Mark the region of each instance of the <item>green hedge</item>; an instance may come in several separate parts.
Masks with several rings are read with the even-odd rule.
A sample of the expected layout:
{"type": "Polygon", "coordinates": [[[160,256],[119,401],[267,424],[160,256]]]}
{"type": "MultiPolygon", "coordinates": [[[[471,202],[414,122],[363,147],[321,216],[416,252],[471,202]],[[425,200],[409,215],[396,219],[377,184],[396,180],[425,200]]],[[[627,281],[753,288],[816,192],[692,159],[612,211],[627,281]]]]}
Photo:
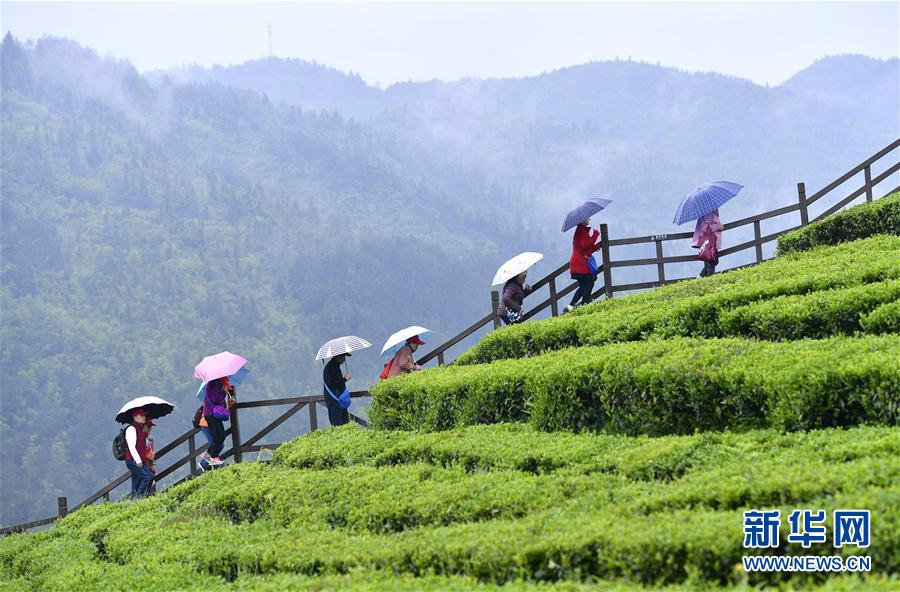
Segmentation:
{"type": "Polygon", "coordinates": [[[866,332],[875,334],[882,333],[900,333],[900,302],[896,301],[890,303],[882,304],[867,315],[861,321],[861,325],[866,332]]]}
{"type": "Polygon", "coordinates": [[[871,305],[892,297],[896,283],[874,289],[862,286],[900,278],[900,237],[880,236],[847,244],[777,258],[759,265],[707,278],[682,282],[644,293],[595,303],[560,318],[529,322],[491,332],[458,359],[460,365],[485,363],[502,359],[527,357],[563,348],[642,340],[652,337],[691,336],[721,337],[754,335],[779,340],[842,334],[862,330],[858,315],[868,311],[871,305]],[[814,308],[826,302],[833,319],[827,318],[814,308]],[[836,291],[859,287],[846,298],[836,291]],[[733,317],[728,314],[741,307],[760,307],[747,309],[733,317]],[[741,320],[741,314],[760,318],[741,320]],[[812,298],[806,304],[800,297],[812,298]],[[771,306],[764,303],[777,299],[771,306]]]}
{"type": "Polygon", "coordinates": [[[444,430],[455,426],[525,420],[542,430],[594,430],[631,434],[670,434],[731,427],[778,427],[784,429],[806,429],[874,422],[895,426],[900,418],[900,365],[900,336],[886,335],[786,342],[763,342],[741,339],[699,339],[679,338],[564,350],[522,360],[506,360],[484,365],[448,367],[385,381],[375,387],[370,414],[372,425],[387,429],[444,430]]]}
{"type": "MultiPolygon", "coordinates": [[[[900,302],[900,279],[846,288],[827,290],[802,295],[782,296],[736,308],[720,314],[718,321],[718,333],[724,335],[746,336],[765,340],[789,340],[805,338],[825,338],[833,335],[852,334],[862,330],[873,333],[896,332],[897,320],[893,319],[894,329],[884,330],[885,326],[877,320],[864,322],[870,312],[891,303],[895,308],[900,302]]],[[[889,315],[889,310],[882,314],[889,315]]]]}
{"type": "Polygon", "coordinates": [[[900,235],[900,192],[872,202],[857,205],[779,237],[777,251],[781,254],[808,250],[820,245],[832,245],[861,239],[880,234],[900,235]]]}
{"type": "MultiPolygon", "coordinates": [[[[225,468],[174,488],[148,500],[91,507],[72,514],[49,531],[0,539],[0,580],[17,590],[135,590],[419,589],[489,590],[488,584],[508,584],[510,590],[545,589],[535,583],[563,581],[547,590],[582,590],[581,583],[620,587],[673,585],[684,590],[768,584],[816,587],[822,577],[785,574],[746,574],[736,566],[746,551],[742,548],[741,511],[750,508],[781,508],[785,541],[787,513],[796,508],[860,508],[872,510],[873,546],[862,551],[873,559],[873,578],[829,578],[827,589],[860,589],[869,583],[884,589],[900,566],[900,518],[894,510],[900,501],[900,431],[874,427],[786,434],[770,431],[659,438],[537,433],[522,426],[475,427],[442,435],[401,433],[370,441],[368,432],[349,425],[296,439],[277,452],[273,467],[252,463],[225,468]],[[393,530],[382,528],[381,516],[419,515],[420,523],[393,530]],[[522,464],[525,454],[545,454],[557,465],[539,473],[522,464]],[[505,511],[516,496],[528,501],[515,515],[505,511]],[[341,449],[350,444],[357,448],[349,458],[341,449]],[[475,518],[474,509],[498,508],[475,518]],[[468,463],[473,452],[488,462],[468,463]],[[508,460],[505,450],[514,450],[518,460],[508,460]]],[[[857,554],[860,550],[822,545],[808,550],[783,542],[779,552],[794,554],[857,554]]]]}

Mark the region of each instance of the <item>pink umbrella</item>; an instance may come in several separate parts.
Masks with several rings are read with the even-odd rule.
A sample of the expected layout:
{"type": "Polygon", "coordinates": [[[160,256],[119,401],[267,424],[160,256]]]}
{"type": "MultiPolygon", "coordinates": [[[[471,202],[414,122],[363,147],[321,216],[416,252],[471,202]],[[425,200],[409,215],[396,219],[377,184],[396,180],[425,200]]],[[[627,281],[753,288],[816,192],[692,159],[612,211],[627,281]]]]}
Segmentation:
{"type": "Polygon", "coordinates": [[[247,363],[246,359],[238,355],[226,351],[214,355],[205,357],[195,368],[194,374],[195,378],[208,382],[215,379],[233,375],[242,367],[247,363]]]}

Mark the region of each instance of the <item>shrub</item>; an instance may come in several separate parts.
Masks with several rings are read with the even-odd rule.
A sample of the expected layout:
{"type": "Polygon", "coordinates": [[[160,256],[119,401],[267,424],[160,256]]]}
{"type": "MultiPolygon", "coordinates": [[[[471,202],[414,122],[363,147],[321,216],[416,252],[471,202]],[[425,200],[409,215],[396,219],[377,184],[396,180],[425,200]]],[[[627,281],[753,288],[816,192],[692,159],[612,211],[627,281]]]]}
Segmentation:
{"type": "Polygon", "coordinates": [[[900,192],[872,202],[858,205],[842,211],[804,227],[785,234],[778,238],[777,251],[781,254],[808,250],[820,245],[832,245],[861,239],[880,234],[900,235],[900,192]]]}
{"type": "Polygon", "coordinates": [[[882,333],[900,333],[900,301],[896,301],[880,305],[871,312],[861,319],[861,326],[866,332],[875,334],[882,333]]]}
{"type": "Polygon", "coordinates": [[[135,590],[428,589],[484,590],[502,584],[505,590],[581,590],[590,585],[623,589],[664,586],[687,590],[774,585],[817,589],[889,589],[900,551],[900,518],[894,510],[900,501],[900,431],[873,427],[785,434],[770,430],[658,438],[536,432],[522,426],[471,427],[445,434],[395,433],[369,441],[370,432],[347,426],[305,436],[287,444],[272,466],[250,463],[212,472],[147,500],[89,507],[61,520],[53,530],[0,539],[0,580],[15,590],[135,590]],[[832,509],[865,507],[872,511],[873,545],[863,552],[872,557],[874,573],[862,578],[819,578],[797,574],[746,574],[735,567],[743,554],[740,518],[742,510],[761,507],[782,509],[782,553],[835,553],[829,544],[806,550],[785,542],[788,512],[796,508],[832,509]],[[421,520],[402,529],[383,529],[383,516],[418,516],[421,520]],[[555,467],[539,473],[527,470],[526,455],[545,455],[555,467]],[[332,454],[324,469],[295,468],[332,454]],[[516,507],[516,513],[485,513],[483,509],[516,507]],[[352,457],[341,453],[340,447],[350,444],[360,448],[352,457]],[[235,507],[256,508],[252,515],[233,512],[235,507]],[[470,454],[480,455],[481,463],[470,464],[470,454]]]}
{"type": "Polygon", "coordinates": [[[657,336],[745,336],[753,327],[743,328],[737,319],[721,320],[731,311],[740,307],[762,305],[767,301],[787,296],[797,296],[798,300],[779,300],[787,307],[783,310],[776,304],[764,314],[785,332],[765,331],[760,333],[774,339],[821,337],[859,330],[860,302],[833,295],[822,297],[840,318],[835,323],[816,316],[815,311],[808,311],[806,322],[794,322],[803,303],[798,297],[813,296],[817,292],[852,288],[900,277],[900,237],[881,236],[835,247],[824,247],[814,251],[777,258],[759,265],[698,280],[690,280],[644,293],[595,303],[560,318],[537,321],[509,327],[490,333],[457,360],[458,365],[480,364],[502,359],[527,357],[572,346],[598,345],[646,339],[657,336]],[[871,252],[879,252],[879,257],[871,257],[871,252]]]}
{"type": "Polygon", "coordinates": [[[391,429],[441,430],[460,425],[520,420],[519,409],[526,409],[529,423],[544,430],[595,430],[631,434],[667,434],[740,427],[776,426],[785,429],[806,429],[874,422],[895,426],[900,418],[900,367],[895,363],[900,353],[900,336],[889,335],[773,343],[738,339],[673,339],[564,350],[522,360],[504,360],[487,365],[448,367],[383,382],[374,389],[370,417],[374,426],[391,429]],[[476,404],[482,408],[480,415],[471,411],[476,404]]]}

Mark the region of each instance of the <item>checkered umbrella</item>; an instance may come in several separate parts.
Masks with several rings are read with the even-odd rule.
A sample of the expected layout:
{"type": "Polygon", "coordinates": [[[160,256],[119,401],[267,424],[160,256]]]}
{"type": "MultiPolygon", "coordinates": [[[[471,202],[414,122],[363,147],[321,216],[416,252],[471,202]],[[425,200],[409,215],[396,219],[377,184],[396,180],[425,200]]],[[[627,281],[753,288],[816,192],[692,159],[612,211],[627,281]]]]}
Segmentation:
{"type": "Polygon", "coordinates": [[[575,227],[595,214],[601,211],[611,203],[611,200],[599,198],[592,198],[576,208],[572,210],[567,214],[562,227],[562,232],[566,232],[570,229],[575,227]]]}
{"type": "Polygon", "coordinates": [[[715,181],[699,187],[684,198],[678,208],[673,221],[677,226],[688,221],[696,220],[717,209],[732,198],[736,196],[743,186],[736,183],[725,181],[715,181]]]}
{"type": "Polygon", "coordinates": [[[329,358],[339,355],[371,347],[369,342],[357,336],[344,336],[326,342],[319,350],[315,358],[317,360],[329,358]]]}

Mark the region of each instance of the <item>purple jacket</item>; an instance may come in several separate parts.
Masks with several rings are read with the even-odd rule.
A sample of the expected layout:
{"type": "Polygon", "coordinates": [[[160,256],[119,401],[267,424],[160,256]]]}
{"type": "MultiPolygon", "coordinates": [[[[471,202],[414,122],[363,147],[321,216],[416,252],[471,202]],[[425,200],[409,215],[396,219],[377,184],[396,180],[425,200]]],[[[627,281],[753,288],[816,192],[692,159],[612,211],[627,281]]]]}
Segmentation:
{"type": "Polygon", "coordinates": [[[203,415],[208,417],[213,415],[213,408],[216,406],[226,406],[226,400],[225,391],[220,382],[217,379],[210,382],[206,385],[203,406],[203,415]]]}

